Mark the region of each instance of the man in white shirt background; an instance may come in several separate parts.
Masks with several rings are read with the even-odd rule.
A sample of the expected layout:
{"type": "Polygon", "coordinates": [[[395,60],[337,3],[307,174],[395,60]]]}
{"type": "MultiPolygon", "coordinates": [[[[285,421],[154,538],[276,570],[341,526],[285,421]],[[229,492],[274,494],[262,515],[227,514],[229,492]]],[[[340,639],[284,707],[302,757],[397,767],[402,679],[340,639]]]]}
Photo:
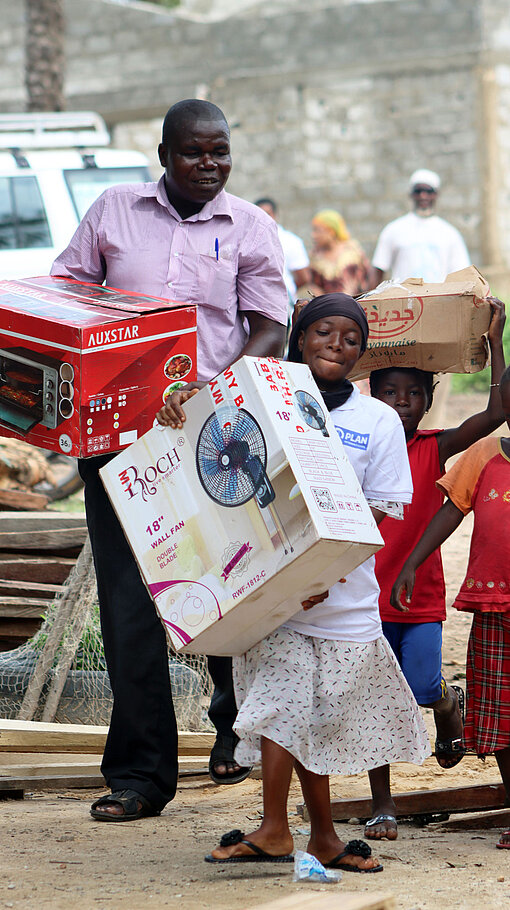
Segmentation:
{"type": "Polygon", "coordinates": [[[409,191],[414,210],[389,223],[380,234],[372,261],[374,272],[374,285],[379,283],[384,275],[400,281],[410,277],[421,278],[427,282],[442,282],[448,274],[466,267],[470,264],[469,254],[460,232],[448,222],[437,215],[435,210],[441,183],[439,175],[431,170],[419,169],[412,174],[409,183],[409,191]]]}
{"type": "Polygon", "coordinates": [[[309,268],[309,258],[302,239],[294,233],[284,228],[277,220],[277,214],[278,208],[276,203],[273,199],[266,197],[257,200],[255,204],[262,209],[276,221],[279,239],[283,250],[284,258],[284,270],[283,275],[289,296],[291,316],[295,301],[297,288],[309,283],[311,279],[309,268]]]}
{"type": "MultiPolygon", "coordinates": [[[[448,274],[470,266],[470,258],[464,241],[459,231],[451,224],[437,215],[435,210],[441,183],[439,174],[427,169],[418,169],[410,176],[409,191],[414,210],[388,223],[381,231],[372,260],[372,287],[376,286],[385,276],[398,282],[411,277],[420,278],[427,282],[443,282],[448,274]]],[[[430,429],[444,426],[444,411],[450,385],[450,374],[442,374],[435,390],[433,407],[421,423],[421,429],[430,429]]]]}

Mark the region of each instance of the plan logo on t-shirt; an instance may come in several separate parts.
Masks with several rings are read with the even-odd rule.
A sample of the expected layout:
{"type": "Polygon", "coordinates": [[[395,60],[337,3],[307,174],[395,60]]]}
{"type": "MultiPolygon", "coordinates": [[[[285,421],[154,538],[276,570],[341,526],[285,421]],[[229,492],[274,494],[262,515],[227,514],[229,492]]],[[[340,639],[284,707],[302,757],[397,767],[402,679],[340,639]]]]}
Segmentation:
{"type": "Polygon", "coordinates": [[[370,433],[358,433],[352,430],[343,428],[335,424],[335,427],[341,440],[344,445],[359,449],[366,450],[368,446],[370,437],[370,433]]]}

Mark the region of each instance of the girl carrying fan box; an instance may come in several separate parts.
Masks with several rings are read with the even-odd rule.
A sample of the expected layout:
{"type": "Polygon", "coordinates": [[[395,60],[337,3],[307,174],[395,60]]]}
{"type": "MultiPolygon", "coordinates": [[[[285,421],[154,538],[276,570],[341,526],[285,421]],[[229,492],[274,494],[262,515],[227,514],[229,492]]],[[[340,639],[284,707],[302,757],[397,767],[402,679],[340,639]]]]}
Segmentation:
{"type": "MultiPolygon", "coordinates": [[[[212,863],[291,862],[293,841],[287,818],[287,801],[293,767],[297,771],[312,824],[308,850],[327,866],[362,873],[381,872],[382,867],[372,855],[369,845],[361,841],[341,842],[331,820],[329,774],[353,774],[390,761],[422,762],[430,751],[423,719],[389,645],[382,634],[378,608],[378,590],[372,557],[322,595],[303,597],[303,610],[239,658],[234,658],[234,684],[239,711],[234,730],[240,738],[235,759],[243,765],[262,759],[264,817],[260,827],[245,836],[239,829],[225,835],[206,860],[212,863]]],[[[411,500],[412,488],[403,430],[399,416],[384,404],[363,395],[346,378],[366,346],[368,327],[364,311],[353,298],[338,293],[313,299],[299,314],[289,340],[289,360],[308,364],[340,435],[349,429],[351,438],[363,437],[363,444],[346,449],[377,522],[388,512],[395,514],[411,500]]],[[[185,418],[179,405],[173,413],[174,427],[185,418]]]]}

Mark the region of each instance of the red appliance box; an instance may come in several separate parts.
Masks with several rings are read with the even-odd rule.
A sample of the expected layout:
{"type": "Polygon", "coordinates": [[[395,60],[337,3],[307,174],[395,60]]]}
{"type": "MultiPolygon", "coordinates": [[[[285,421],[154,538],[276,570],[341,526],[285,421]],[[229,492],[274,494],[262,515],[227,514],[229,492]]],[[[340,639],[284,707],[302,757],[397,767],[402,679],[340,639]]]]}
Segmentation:
{"type": "Polygon", "coordinates": [[[0,435],[17,437],[37,446],[75,456],[84,457],[117,451],[129,445],[150,429],[166,395],[177,386],[196,379],[196,307],[186,304],[62,278],[43,277],[0,281],[0,435]]]}

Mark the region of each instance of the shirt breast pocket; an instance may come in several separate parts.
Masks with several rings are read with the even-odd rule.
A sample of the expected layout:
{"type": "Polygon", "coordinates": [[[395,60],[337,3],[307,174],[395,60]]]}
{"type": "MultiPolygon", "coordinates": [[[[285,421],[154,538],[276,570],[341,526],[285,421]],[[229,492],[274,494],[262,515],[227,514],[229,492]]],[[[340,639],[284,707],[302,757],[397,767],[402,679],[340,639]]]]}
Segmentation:
{"type": "Polygon", "coordinates": [[[199,254],[197,266],[197,302],[201,305],[217,310],[229,311],[235,307],[237,298],[236,285],[237,273],[233,260],[218,258],[204,254],[199,254]]]}

